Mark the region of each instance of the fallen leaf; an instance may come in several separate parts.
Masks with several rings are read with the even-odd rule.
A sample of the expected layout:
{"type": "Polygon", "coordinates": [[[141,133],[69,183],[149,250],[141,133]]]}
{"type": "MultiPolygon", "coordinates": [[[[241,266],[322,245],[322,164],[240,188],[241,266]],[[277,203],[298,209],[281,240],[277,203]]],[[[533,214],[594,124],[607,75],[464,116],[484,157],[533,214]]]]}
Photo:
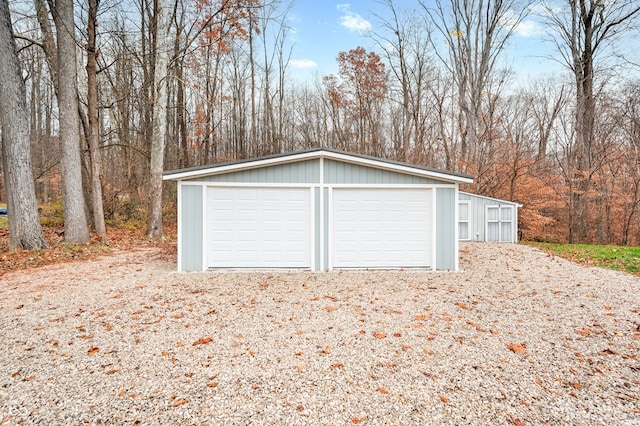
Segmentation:
{"type": "Polygon", "coordinates": [[[344,367],[344,366],[341,362],[337,362],[333,364],[329,367],[332,369],[336,369],[344,367]]]}
{"type": "Polygon", "coordinates": [[[512,423],[516,426],[525,426],[525,423],[521,420],[519,418],[515,418],[512,416],[510,416],[510,419],[512,423]]]}
{"type": "Polygon", "coordinates": [[[589,327],[582,327],[584,328],[580,330],[576,330],[576,333],[582,336],[590,336],[592,331],[589,327]]]}
{"type": "Polygon", "coordinates": [[[398,332],[397,332],[392,335],[395,337],[402,337],[402,334],[398,332]]]}
{"type": "Polygon", "coordinates": [[[110,370],[105,373],[108,375],[116,374],[115,373],[119,371],[120,370],[114,369],[110,370]]]}
{"type": "Polygon", "coordinates": [[[463,309],[468,310],[470,310],[473,309],[464,303],[460,302],[456,302],[455,305],[463,309]]]}
{"type": "Polygon", "coordinates": [[[124,389],[121,389],[118,394],[118,396],[122,397],[125,396],[125,392],[124,389]]]}
{"type": "Polygon", "coordinates": [[[184,399],[180,399],[173,403],[173,407],[177,407],[182,405],[186,403],[187,401],[184,399]]]}
{"type": "Polygon", "coordinates": [[[572,383],[572,386],[576,389],[581,389],[582,386],[581,385],[579,382],[576,382],[572,383]]]}
{"type": "Polygon", "coordinates": [[[324,346],[326,347],[319,352],[326,355],[330,354],[331,347],[328,345],[326,346],[324,346]]]}
{"type": "Polygon", "coordinates": [[[208,383],[207,386],[208,387],[214,388],[218,386],[219,383],[217,382],[211,382],[213,383],[208,383]]]}
{"type": "Polygon", "coordinates": [[[433,351],[430,350],[425,348],[424,350],[423,348],[423,353],[428,355],[433,354],[433,351]]]}
{"type": "Polygon", "coordinates": [[[351,421],[352,421],[353,424],[359,424],[361,420],[360,419],[359,417],[353,417],[351,421]]]}
{"type": "Polygon", "coordinates": [[[260,386],[256,384],[252,384],[252,389],[255,390],[259,389],[260,387],[260,386]]]}
{"type": "Polygon", "coordinates": [[[372,335],[377,339],[382,339],[387,337],[388,336],[384,333],[377,332],[372,335]]]}
{"type": "Polygon", "coordinates": [[[507,348],[515,353],[519,353],[521,354],[526,353],[526,344],[522,343],[524,344],[511,344],[507,346],[507,348]]]}
{"type": "Polygon", "coordinates": [[[89,355],[93,355],[100,351],[101,350],[97,347],[90,347],[87,353],[89,355]]]}
{"type": "Polygon", "coordinates": [[[211,342],[212,340],[211,336],[206,338],[202,338],[196,341],[191,345],[195,346],[198,345],[207,344],[211,342]]]}
{"type": "Polygon", "coordinates": [[[442,402],[446,404],[447,403],[449,402],[448,398],[444,397],[446,396],[440,395],[439,397],[442,402]]]}
{"type": "Polygon", "coordinates": [[[37,376],[33,375],[26,378],[22,380],[24,381],[33,381],[36,377],[37,376]]]}
{"type": "Polygon", "coordinates": [[[325,306],[324,310],[325,309],[327,311],[335,311],[336,309],[336,307],[332,306],[325,306]]]}
{"type": "Polygon", "coordinates": [[[387,390],[381,387],[378,388],[378,392],[379,392],[386,395],[386,394],[390,393],[387,390]]]}
{"type": "Polygon", "coordinates": [[[19,310],[17,309],[21,309],[25,306],[22,304],[20,304],[18,305],[13,309],[19,310]]]}

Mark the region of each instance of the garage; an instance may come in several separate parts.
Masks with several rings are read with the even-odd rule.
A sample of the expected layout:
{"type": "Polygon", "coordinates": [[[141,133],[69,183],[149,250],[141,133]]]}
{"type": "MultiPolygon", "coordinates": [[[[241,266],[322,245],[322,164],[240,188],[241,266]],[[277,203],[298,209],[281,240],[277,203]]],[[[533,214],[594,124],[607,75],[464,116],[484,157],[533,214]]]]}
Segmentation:
{"type": "Polygon", "coordinates": [[[235,269],[298,269],[320,271],[337,269],[394,268],[417,268],[435,270],[458,270],[458,184],[473,182],[472,176],[324,148],[319,148],[239,161],[165,172],[163,179],[177,181],[178,207],[178,271],[195,271],[235,269]]]}

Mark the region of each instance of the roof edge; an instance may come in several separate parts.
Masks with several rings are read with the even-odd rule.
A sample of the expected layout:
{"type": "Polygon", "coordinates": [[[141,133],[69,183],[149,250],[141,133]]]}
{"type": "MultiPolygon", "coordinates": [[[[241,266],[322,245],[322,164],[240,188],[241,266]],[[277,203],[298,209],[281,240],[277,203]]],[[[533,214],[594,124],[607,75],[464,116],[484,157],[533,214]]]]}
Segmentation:
{"type": "Polygon", "coordinates": [[[302,150],[259,157],[255,157],[236,161],[220,163],[212,165],[194,167],[163,172],[163,180],[179,180],[242,170],[318,158],[327,158],[359,164],[367,164],[375,167],[387,169],[461,183],[473,183],[473,175],[454,172],[376,157],[359,154],[328,148],[314,148],[312,149],[302,150]]]}
{"type": "Polygon", "coordinates": [[[482,195],[472,193],[463,191],[459,191],[459,194],[463,194],[480,198],[502,202],[515,205],[519,208],[523,207],[523,205],[517,202],[513,201],[506,200],[493,197],[490,197],[482,195]]]}

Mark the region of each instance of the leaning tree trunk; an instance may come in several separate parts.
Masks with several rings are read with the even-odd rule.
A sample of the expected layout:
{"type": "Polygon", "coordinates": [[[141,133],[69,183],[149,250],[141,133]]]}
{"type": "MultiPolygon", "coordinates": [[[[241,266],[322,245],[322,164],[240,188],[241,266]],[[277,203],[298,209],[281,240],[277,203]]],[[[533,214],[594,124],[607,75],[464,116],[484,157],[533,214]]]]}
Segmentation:
{"type": "Polygon", "coordinates": [[[7,0],[0,0],[0,58],[0,76],[0,126],[2,133],[2,151],[5,188],[7,196],[9,216],[10,247],[27,249],[46,248],[47,243],[44,237],[38,215],[35,190],[31,166],[28,117],[26,102],[26,90],[22,76],[12,29],[9,9],[7,0]]]}
{"type": "Polygon", "coordinates": [[[162,175],[164,163],[165,138],[166,134],[167,100],[167,71],[170,43],[169,45],[170,13],[170,0],[158,0],[156,14],[156,45],[154,73],[154,96],[150,164],[150,176],[149,207],[147,229],[147,238],[159,238],[163,237],[162,222],[162,175]]]}
{"type": "Polygon", "coordinates": [[[80,132],[77,85],[75,30],[73,4],[73,0],[57,0],[53,15],[55,20],[58,45],[58,79],[59,133],[62,155],[62,186],[64,214],[64,233],[66,241],[74,243],[84,243],[89,241],[89,232],[85,209],[84,195],[82,185],[82,174],[80,148],[80,132]]]}

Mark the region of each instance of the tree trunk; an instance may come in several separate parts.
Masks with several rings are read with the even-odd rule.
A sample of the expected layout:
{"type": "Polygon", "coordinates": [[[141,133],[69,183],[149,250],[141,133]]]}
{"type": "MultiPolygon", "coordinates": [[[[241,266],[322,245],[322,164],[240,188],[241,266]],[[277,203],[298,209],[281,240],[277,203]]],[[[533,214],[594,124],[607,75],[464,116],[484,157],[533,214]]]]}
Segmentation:
{"type": "Polygon", "coordinates": [[[63,196],[65,241],[76,243],[84,243],[89,241],[89,235],[82,184],[82,176],[80,148],[79,111],[77,85],[76,52],[73,0],[57,0],[53,14],[56,27],[58,50],[58,79],[59,133],[62,155],[62,190],[63,196]]]}
{"type": "Polygon", "coordinates": [[[169,51],[170,47],[169,39],[171,0],[157,0],[156,17],[156,45],[154,75],[154,96],[150,164],[150,184],[147,238],[162,238],[163,234],[162,225],[162,175],[164,164],[164,154],[165,146],[167,107],[167,74],[169,51]]]}
{"type": "Polygon", "coordinates": [[[101,172],[102,168],[99,150],[99,127],[98,104],[97,67],[97,57],[99,53],[96,46],[96,35],[97,13],[99,0],[88,0],[89,9],[88,13],[87,36],[87,62],[86,66],[87,76],[87,103],[88,121],[87,136],[89,148],[90,166],[91,190],[93,213],[93,220],[96,234],[100,234],[103,242],[107,242],[102,195],[101,172]]]}
{"type": "Polygon", "coordinates": [[[19,248],[28,249],[47,248],[47,243],[44,237],[38,215],[36,197],[31,165],[28,118],[26,103],[26,90],[22,76],[12,29],[9,9],[7,0],[0,0],[0,58],[0,76],[0,126],[2,133],[2,150],[4,181],[7,197],[9,216],[10,245],[11,249],[19,248]]]}

